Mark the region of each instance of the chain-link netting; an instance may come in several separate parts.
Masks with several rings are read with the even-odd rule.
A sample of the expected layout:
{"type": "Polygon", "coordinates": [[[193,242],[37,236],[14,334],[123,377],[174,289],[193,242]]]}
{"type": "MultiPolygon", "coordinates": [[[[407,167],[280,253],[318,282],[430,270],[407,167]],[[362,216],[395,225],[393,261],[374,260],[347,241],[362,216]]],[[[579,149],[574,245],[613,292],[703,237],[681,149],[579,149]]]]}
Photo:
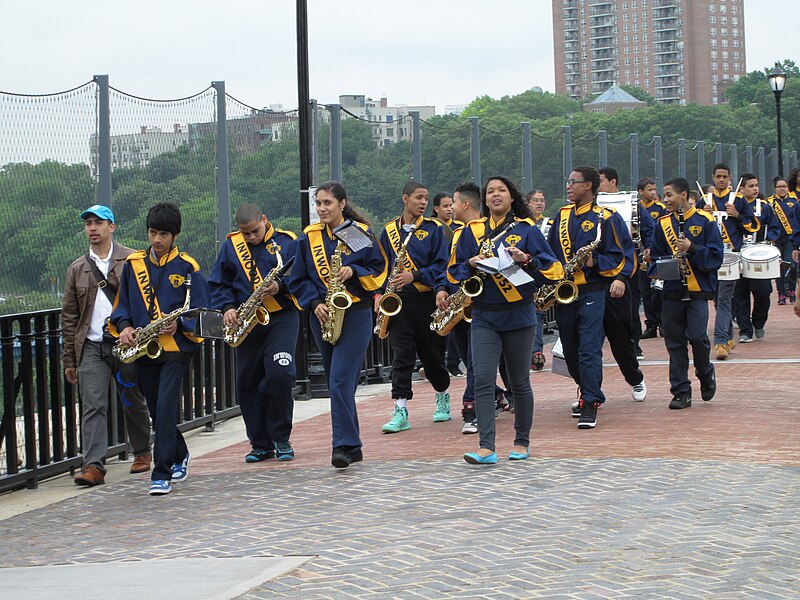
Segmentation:
{"type": "Polygon", "coordinates": [[[609,137],[607,145],[607,151],[608,157],[607,166],[614,168],[617,172],[619,177],[618,181],[619,189],[628,191],[631,186],[631,146],[632,142],[631,135],[621,140],[614,140],[609,137]]]}
{"type": "Polygon", "coordinates": [[[400,130],[392,133],[393,137],[396,133],[400,139],[409,140],[411,136],[412,121],[410,115],[392,121],[368,120],[342,109],[341,133],[342,137],[342,182],[357,210],[369,220],[377,230],[385,223],[402,212],[402,188],[411,175],[411,145],[409,141],[388,142],[388,128],[400,130]]]}
{"type": "Polygon", "coordinates": [[[211,87],[186,98],[167,100],[146,99],[123,92],[112,87],[110,91],[110,133],[113,209],[117,223],[116,240],[135,249],[147,248],[146,214],[150,207],[160,202],[172,202],[181,206],[182,228],[176,246],[196,259],[206,272],[212,267],[215,254],[216,227],[218,216],[215,190],[216,134],[216,93],[211,87]]]}
{"type": "Polygon", "coordinates": [[[0,313],[7,314],[60,306],[66,268],[86,244],[78,216],[81,210],[94,202],[95,182],[90,171],[90,141],[96,130],[96,84],[89,82],[76,88],[60,93],[34,96],[0,92],[0,250],[4,257],[0,277],[0,313]]]}
{"type": "Polygon", "coordinates": [[[429,186],[431,195],[441,192],[453,193],[456,186],[471,181],[472,174],[470,158],[470,144],[471,136],[469,122],[465,119],[450,115],[434,117],[420,122],[420,129],[423,182],[429,186]]]}
{"type": "Polygon", "coordinates": [[[559,132],[551,135],[540,135],[533,132],[531,137],[533,170],[532,188],[542,189],[546,199],[546,207],[545,214],[552,217],[556,212],[566,201],[565,181],[563,176],[564,154],[563,135],[559,132]]]}
{"type": "Polygon", "coordinates": [[[299,146],[299,115],[297,110],[287,111],[254,108],[228,95],[226,101],[228,144],[229,150],[231,204],[232,214],[229,219],[234,229],[233,216],[238,208],[245,203],[253,203],[260,207],[276,227],[292,231],[297,234],[301,233],[299,146]]]}
{"type": "Polygon", "coordinates": [[[589,165],[597,167],[603,167],[608,165],[600,164],[599,141],[599,133],[584,137],[572,137],[572,162],[573,166],[582,165],[589,165]]]}
{"type": "Polygon", "coordinates": [[[513,181],[519,190],[523,190],[523,180],[524,174],[522,157],[523,153],[522,132],[522,126],[520,125],[512,129],[506,130],[499,130],[485,126],[479,126],[481,149],[481,171],[484,182],[492,175],[502,175],[513,181]]]}

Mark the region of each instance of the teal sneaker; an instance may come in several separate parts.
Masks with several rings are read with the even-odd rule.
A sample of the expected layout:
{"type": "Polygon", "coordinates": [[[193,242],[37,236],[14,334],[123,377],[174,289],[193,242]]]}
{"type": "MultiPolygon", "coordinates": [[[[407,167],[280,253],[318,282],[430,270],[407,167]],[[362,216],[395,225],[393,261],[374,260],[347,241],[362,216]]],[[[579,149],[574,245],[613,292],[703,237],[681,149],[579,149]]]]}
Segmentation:
{"type": "Polygon", "coordinates": [[[433,422],[445,422],[451,420],[450,409],[450,397],[449,392],[438,392],[435,394],[436,404],[436,408],[433,417],[433,422]]]}
{"type": "Polygon", "coordinates": [[[402,431],[409,430],[411,427],[408,418],[408,413],[407,408],[401,408],[395,403],[393,415],[389,422],[388,422],[382,426],[382,433],[396,433],[402,431]]]}

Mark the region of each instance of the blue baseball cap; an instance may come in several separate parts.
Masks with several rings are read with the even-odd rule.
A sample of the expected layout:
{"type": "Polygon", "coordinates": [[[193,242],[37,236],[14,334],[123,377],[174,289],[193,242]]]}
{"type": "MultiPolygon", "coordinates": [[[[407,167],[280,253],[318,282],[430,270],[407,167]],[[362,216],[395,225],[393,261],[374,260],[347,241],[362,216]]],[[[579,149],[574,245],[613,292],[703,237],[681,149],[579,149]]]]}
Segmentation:
{"type": "Polygon", "coordinates": [[[94,215],[102,219],[107,220],[114,224],[114,217],[113,213],[110,208],[103,205],[96,204],[90,207],[81,213],[80,218],[85,220],[89,215],[94,215]]]}

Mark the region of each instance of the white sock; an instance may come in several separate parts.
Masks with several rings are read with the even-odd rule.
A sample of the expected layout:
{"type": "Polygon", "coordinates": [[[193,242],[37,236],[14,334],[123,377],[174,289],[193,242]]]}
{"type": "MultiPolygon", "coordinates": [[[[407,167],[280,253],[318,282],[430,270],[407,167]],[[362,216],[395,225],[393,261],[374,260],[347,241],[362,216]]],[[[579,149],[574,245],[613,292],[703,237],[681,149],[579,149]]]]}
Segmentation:
{"type": "Polygon", "coordinates": [[[399,398],[395,400],[395,404],[400,408],[406,408],[407,410],[407,399],[403,398],[399,398]]]}

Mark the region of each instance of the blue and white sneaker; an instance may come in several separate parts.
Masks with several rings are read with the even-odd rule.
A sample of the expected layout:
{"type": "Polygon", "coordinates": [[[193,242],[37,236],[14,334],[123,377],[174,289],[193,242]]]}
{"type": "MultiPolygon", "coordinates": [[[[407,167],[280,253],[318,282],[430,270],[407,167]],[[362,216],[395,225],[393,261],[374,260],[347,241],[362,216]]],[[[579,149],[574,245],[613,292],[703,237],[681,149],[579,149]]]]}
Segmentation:
{"type": "Polygon", "coordinates": [[[274,442],[275,451],[275,455],[278,461],[289,461],[294,459],[295,454],[290,442],[274,442]]]}
{"type": "Polygon", "coordinates": [[[153,496],[160,495],[165,495],[171,493],[171,484],[169,480],[153,480],[149,489],[149,495],[153,496]]]}
{"type": "Polygon", "coordinates": [[[191,459],[191,455],[187,450],[187,454],[185,458],[181,463],[177,464],[173,464],[171,468],[172,474],[172,482],[181,482],[185,481],[188,477],[188,466],[191,459]]]}

